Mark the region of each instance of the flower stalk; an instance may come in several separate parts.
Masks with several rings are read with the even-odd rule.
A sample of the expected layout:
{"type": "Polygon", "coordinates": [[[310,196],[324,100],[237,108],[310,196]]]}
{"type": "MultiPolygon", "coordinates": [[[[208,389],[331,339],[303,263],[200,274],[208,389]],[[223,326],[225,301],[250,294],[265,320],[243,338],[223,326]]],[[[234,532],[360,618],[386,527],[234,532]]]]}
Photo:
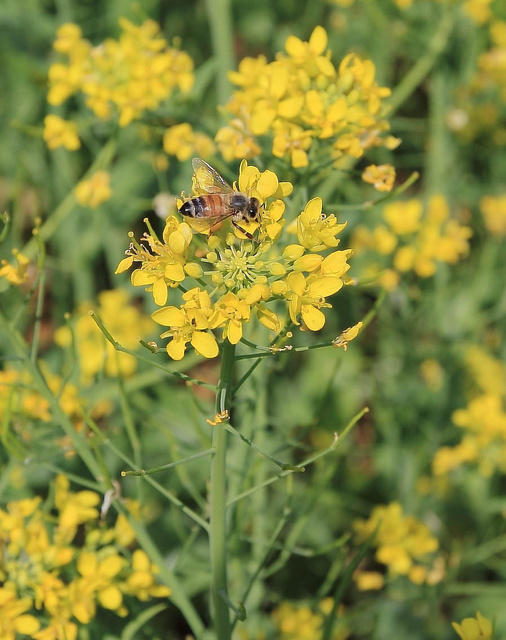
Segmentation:
{"type": "MultiPolygon", "coordinates": [[[[229,609],[227,602],[228,597],[227,580],[226,549],[226,452],[227,432],[224,424],[217,424],[214,428],[212,443],[214,453],[211,464],[210,507],[210,550],[212,579],[211,584],[211,595],[215,630],[217,640],[229,640],[231,632],[229,609]]],[[[216,413],[221,414],[229,410],[231,402],[231,396],[235,358],[235,345],[225,340],[222,347],[220,377],[216,400],[216,413]]]]}

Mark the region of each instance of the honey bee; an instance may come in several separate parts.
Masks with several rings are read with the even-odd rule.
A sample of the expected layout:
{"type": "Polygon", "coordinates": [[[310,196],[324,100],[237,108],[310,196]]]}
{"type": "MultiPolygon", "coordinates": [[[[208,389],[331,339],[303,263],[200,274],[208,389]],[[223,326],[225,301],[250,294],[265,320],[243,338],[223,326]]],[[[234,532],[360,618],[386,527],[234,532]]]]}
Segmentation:
{"type": "Polygon", "coordinates": [[[233,225],[248,237],[252,238],[251,234],[241,227],[240,223],[260,222],[260,204],[258,199],[233,189],[216,170],[203,160],[199,158],[193,158],[192,163],[194,171],[192,179],[193,190],[205,194],[187,199],[179,208],[179,212],[184,216],[192,219],[194,228],[200,231],[210,230],[223,220],[230,218],[233,225]]]}

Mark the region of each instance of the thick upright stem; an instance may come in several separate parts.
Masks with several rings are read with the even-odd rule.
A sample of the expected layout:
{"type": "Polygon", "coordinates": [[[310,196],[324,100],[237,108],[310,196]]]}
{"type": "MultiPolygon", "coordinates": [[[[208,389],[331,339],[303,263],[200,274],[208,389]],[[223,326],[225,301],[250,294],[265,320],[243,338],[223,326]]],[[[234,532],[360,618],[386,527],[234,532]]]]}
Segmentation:
{"type": "MultiPolygon", "coordinates": [[[[228,604],[226,549],[226,448],[227,432],[222,424],[217,424],[214,428],[212,444],[215,451],[211,464],[210,509],[210,547],[212,582],[211,587],[211,593],[216,640],[229,640],[231,633],[230,616],[228,604]]],[[[216,413],[221,413],[229,409],[235,358],[235,346],[226,341],[223,346],[219,385],[216,401],[216,413]]]]}

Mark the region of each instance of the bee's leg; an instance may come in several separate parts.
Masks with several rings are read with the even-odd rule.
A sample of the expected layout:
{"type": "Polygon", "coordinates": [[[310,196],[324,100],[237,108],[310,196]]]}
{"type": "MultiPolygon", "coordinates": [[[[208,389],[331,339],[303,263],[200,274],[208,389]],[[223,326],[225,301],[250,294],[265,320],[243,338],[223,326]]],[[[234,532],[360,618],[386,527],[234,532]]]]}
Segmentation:
{"type": "Polygon", "coordinates": [[[232,219],[232,222],[233,226],[246,236],[247,238],[256,242],[258,242],[258,240],[250,233],[241,227],[237,222],[232,219]]]}

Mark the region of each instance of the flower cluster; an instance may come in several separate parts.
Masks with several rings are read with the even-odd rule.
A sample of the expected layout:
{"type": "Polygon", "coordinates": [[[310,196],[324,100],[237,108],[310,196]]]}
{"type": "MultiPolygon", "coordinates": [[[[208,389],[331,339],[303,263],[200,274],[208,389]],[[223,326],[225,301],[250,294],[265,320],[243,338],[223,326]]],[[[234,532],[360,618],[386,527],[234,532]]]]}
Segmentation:
{"type": "Polygon", "coordinates": [[[496,196],[485,196],[480,199],[480,212],[482,213],[485,225],[490,234],[497,237],[504,237],[506,234],[506,195],[496,196]]]}
{"type": "MultiPolygon", "coordinates": [[[[142,600],[170,595],[169,588],[156,584],[156,569],[142,550],[136,550],[131,553],[124,551],[135,542],[134,533],[126,517],[119,515],[113,527],[107,528],[99,524],[99,510],[100,496],[92,491],[70,492],[68,478],[58,475],[54,495],[54,505],[43,505],[39,497],[9,502],[4,510],[0,509],[0,617],[0,637],[4,640],[15,640],[20,633],[36,640],[76,640],[79,625],[86,625],[96,617],[98,607],[124,616],[128,613],[126,599],[130,597],[142,600]],[[53,508],[53,516],[49,515],[49,508],[53,508]]],[[[133,514],[139,511],[139,504],[126,505],[133,514]]]]}
{"type": "Polygon", "coordinates": [[[425,278],[435,275],[437,261],[454,264],[467,255],[469,248],[468,241],[472,234],[471,229],[451,218],[448,205],[444,197],[436,194],[429,200],[425,213],[421,201],[415,199],[402,202],[394,202],[385,206],[382,212],[383,222],[371,230],[364,225],[359,225],[355,228],[352,240],[352,247],[358,255],[365,253],[365,263],[362,267],[361,280],[377,280],[388,289],[394,289],[398,284],[402,273],[413,271],[420,277],[425,278]],[[386,261],[385,256],[392,256],[391,260],[386,261]]]}
{"type": "MultiPolygon", "coordinates": [[[[444,576],[444,569],[441,565],[442,559],[433,557],[439,546],[438,540],[433,536],[427,526],[412,516],[405,515],[400,504],[395,502],[388,505],[375,507],[370,518],[366,520],[357,520],[354,524],[357,545],[371,538],[375,532],[373,543],[376,548],[375,560],[386,566],[391,577],[406,576],[415,584],[434,584],[440,581],[444,576]],[[433,565],[429,564],[433,560],[433,565]]],[[[358,588],[364,590],[381,588],[385,582],[383,576],[380,572],[358,570],[354,575],[358,588]]]]}
{"type": "Polygon", "coordinates": [[[274,62],[268,62],[264,56],[243,58],[237,71],[229,74],[230,81],[238,87],[223,110],[232,117],[229,124],[217,132],[216,142],[226,160],[243,157],[250,158],[259,153],[261,144],[266,137],[274,156],[288,159],[295,168],[308,167],[310,151],[315,156],[320,151],[320,160],[326,162],[348,157],[360,158],[365,150],[373,146],[397,147],[399,141],[391,136],[383,137],[379,135],[390,128],[383,116],[383,99],[391,94],[388,88],[378,86],[375,80],[375,66],[370,60],[362,60],[353,54],[347,55],[336,68],[331,60],[331,53],[327,48],[327,35],[323,27],[316,27],[307,43],[294,36],[288,36],[285,45],[285,53],[279,53],[274,62]]]}
{"type": "MultiPolygon", "coordinates": [[[[94,306],[90,303],[84,303],[79,306],[74,328],[74,333],[81,375],[83,384],[89,384],[97,373],[103,370],[110,376],[128,376],[134,373],[136,369],[136,359],[128,354],[115,351],[114,347],[107,341],[89,314],[89,310],[94,306]]],[[[137,349],[139,345],[139,338],[149,332],[152,327],[150,319],[142,314],[137,308],[129,304],[129,295],[121,289],[102,291],[98,296],[97,314],[122,346],[131,350],[137,349]]],[[[54,338],[56,343],[62,347],[69,347],[73,340],[72,330],[67,326],[62,326],[56,330],[54,338]]]]}
{"type": "Polygon", "coordinates": [[[118,39],[107,39],[96,47],[83,37],[79,26],[70,23],[62,25],[58,30],[54,46],[55,51],[67,58],[67,62],[56,62],[49,68],[49,85],[48,102],[52,105],[60,105],[73,95],[80,93],[84,95],[86,104],[98,118],[105,119],[118,113],[120,126],[125,126],[142,115],[143,111],[155,109],[168,98],[177,86],[184,94],[191,89],[194,81],[193,62],[187,54],[170,46],[162,36],[158,24],[150,19],[138,27],[125,18],[119,20],[122,31],[118,39]]]}
{"type": "MultiPolygon", "coordinates": [[[[268,329],[278,333],[285,318],[278,310],[284,305],[293,324],[312,331],[319,331],[326,324],[323,309],[331,306],[327,298],[338,292],[347,281],[349,250],[336,250],[339,243],[338,235],[346,225],[339,223],[334,215],[323,216],[321,198],[310,200],[293,225],[298,242],[279,247],[278,243],[285,223],[283,198],[292,192],[292,184],[280,181],[272,171],[261,171],[243,161],[236,187],[250,198],[256,198],[261,206],[261,222],[244,222],[232,233],[208,235],[206,245],[202,248],[201,236],[194,235],[191,228],[202,231],[203,218],[181,222],[174,216],[168,216],[161,240],[151,228],[139,244],[134,240],[117,269],[118,274],[136,264],[131,279],[133,285],[147,287],[152,293],[156,304],[163,307],[153,314],[153,319],[169,329],[161,336],[172,338],[167,347],[170,358],[182,359],[188,342],[202,355],[209,358],[217,356],[218,348],[212,329],[221,329],[223,338],[236,345],[243,337],[243,326],[255,316],[268,329]],[[177,306],[166,306],[169,289],[183,287],[182,302],[177,306]],[[186,288],[187,278],[194,281],[186,288]]],[[[205,176],[194,180],[193,195],[199,197],[205,176]]]]}
{"type": "Polygon", "coordinates": [[[463,431],[463,436],[456,445],[441,447],[434,456],[432,467],[434,476],[439,477],[443,476],[467,463],[477,464],[481,475],[489,476],[496,471],[506,472],[506,411],[504,402],[506,397],[506,369],[503,364],[478,347],[473,347],[467,354],[467,365],[475,384],[475,392],[465,408],[456,410],[452,416],[453,423],[463,431]]]}
{"type": "MultiPolygon", "coordinates": [[[[275,609],[272,614],[272,618],[280,634],[280,640],[306,640],[310,638],[313,640],[317,640],[322,637],[322,632],[325,619],[331,612],[335,603],[332,598],[326,598],[318,603],[318,611],[314,612],[312,608],[307,605],[299,604],[295,606],[288,602],[284,602],[275,609]]],[[[346,640],[349,636],[349,631],[345,624],[343,619],[344,609],[340,606],[337,613],[338,617],[334,625],[331,640],[346,640]]]]}

